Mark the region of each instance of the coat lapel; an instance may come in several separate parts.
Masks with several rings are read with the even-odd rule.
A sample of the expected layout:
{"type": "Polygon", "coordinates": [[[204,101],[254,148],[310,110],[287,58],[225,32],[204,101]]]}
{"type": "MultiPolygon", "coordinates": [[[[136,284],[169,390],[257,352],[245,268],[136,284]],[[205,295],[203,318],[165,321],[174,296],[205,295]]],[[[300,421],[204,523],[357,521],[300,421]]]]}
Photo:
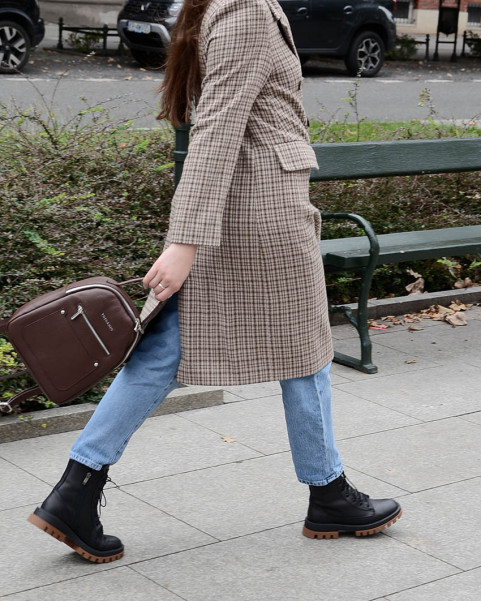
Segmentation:
{"type": "Polygon", "coordinates": [[[266,0],[267,3],[274,17],[277,21],[282,34],[286,42],[289,46],[292,52],[297,56],[297,51],[294,43],[290,26],[287,18],[284,12],[279,4],[276,0],[266,0]]]}

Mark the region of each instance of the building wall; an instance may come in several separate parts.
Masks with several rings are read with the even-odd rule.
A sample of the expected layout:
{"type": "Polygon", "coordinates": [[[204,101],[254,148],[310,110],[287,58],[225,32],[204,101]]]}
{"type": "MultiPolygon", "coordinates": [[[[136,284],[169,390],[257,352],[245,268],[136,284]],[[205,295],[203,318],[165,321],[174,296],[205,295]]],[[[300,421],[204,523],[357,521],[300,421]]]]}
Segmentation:
{"type": "MultiPolygon", "coordinates": [[[[438,18],[439,0],[414,0],[413,18],[411,23],[397,23],[397,33],[410,35],[437,34],[438,18]]],[[[472,0],[461,0],[458,22],[458,34],[462,35],[464,31],[468,29],[467,23],[468,19],[468,5],[472,0]]],[[[443,6],[450,7],[448,6],[456,7],[456,2],[449,2],[443,0],[443,6]]],[[[471,27],[470,25],[469,29],[481,34],[481,28],[471,27]]],[[[481,0],[474,0],[478,2],[481,0]]]]}
{"type": "Polygon", "coordinates": [[[44,1],[40,0],[41,15],[47,22],[58,22],[59,17],[62,17],[66,25],[77,26],[101,26],[104,24],[111,26],[115,26],[117,21],[117,15],[123,4],[123,2],[112,0],[104,0],[103,2],[89,1],[73,2],[69,0],[52,0],[44,1]]]}

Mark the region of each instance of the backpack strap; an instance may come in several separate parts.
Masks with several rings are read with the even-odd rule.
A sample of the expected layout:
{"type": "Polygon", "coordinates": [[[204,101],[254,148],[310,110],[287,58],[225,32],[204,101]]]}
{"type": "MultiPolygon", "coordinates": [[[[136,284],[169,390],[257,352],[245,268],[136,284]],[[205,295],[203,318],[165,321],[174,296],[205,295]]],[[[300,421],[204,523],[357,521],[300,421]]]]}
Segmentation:
{"type": "Polygon", "coordinates": [[[9,320],[7,319],[1,319],[0,322],[0,334],[5,334],[6,332],[7,325],[9,320]]]}
{"type": "Polygon", "coordinates": [[[43,394],[41,390],[37,385],[20,392],[11,398],[7,401],[0,401],[0,413],[12,413],[14,408],[18,405],[23,401],[40,394],[43,394]]]}

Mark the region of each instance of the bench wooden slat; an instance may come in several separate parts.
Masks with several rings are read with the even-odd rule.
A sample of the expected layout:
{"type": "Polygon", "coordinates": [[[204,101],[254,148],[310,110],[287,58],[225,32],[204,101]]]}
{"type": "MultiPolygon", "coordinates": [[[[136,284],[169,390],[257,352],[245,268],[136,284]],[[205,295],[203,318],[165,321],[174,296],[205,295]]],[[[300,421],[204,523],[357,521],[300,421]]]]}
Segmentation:
{"type": "MultiPolygon", "coordinates": [[[[380,250],[377,264],[394,263],[433,258],[438,258],[442,256],[457,256],[481,252],[481,225],[406,232],[378,235],[380,250]]],[[[367,265],[369,258],[369,242],[365,236],[321,241],[321,249],[325,264],[341,269],[358,269],[367,265]]]]}
{"type": "Polygon", "coordinates": [[[319,170],[311,169],[311,181],[339,180],[393,176],[481,170],[481,137],[479,138],[470,138],[426,140],[413,140],[361,143],[312,144],[319,166],[319,170]]]}

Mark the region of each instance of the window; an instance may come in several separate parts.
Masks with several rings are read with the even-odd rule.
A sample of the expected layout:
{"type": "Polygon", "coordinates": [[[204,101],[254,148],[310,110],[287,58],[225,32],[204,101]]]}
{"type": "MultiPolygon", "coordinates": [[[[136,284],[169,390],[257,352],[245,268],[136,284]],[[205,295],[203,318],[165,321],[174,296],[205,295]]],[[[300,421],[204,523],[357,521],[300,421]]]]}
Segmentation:
{"type": "Polygon", "coordinates": [[[413,0],[397,0],[396,5],[396,9],[394,13],[394,18],[397,23],[402,23],[409,24],[413,22],[413,0]]]}
{"type": "Polygon", "coordinates": [[[481,3],[468,3],[467,12],[468,10],[467,27],[481,27],[481,3]]]}

